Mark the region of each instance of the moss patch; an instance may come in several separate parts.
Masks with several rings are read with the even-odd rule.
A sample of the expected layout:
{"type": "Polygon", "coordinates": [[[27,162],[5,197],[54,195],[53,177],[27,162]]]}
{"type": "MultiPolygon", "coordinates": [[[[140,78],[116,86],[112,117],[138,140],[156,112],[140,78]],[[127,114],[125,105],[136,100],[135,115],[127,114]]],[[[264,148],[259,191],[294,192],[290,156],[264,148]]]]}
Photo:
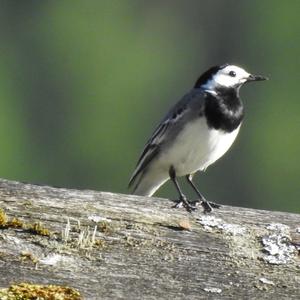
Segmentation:
{"type": "Polygon", "coordinates": [[[37,300],[35,299],[44,300],[62,300],[60,299],[69,300],[79,300],[83,299],[79,292],[72,288],[64,286],[48,285],[38,285],[25,283],[21,283],[17,285],[12,285],[8,288],[4,289],[0,289],[0,299],[5,300],[37,300]]]}
{"type": "Polygon", "coordinates": [[[24,222],[19,219],[14,217],[13,219],[7,222],[7,226],[11,228],[23,228],[25,226],[24,222]]]}
{"type": "Polygon", "coordinates": [[[109,234],[113,233],[114,230],[113,229],[111,225],[110,224],[110,223],[103,221],[98,223],[97,224],[97,225],[99,229],[99,231],[105,234],[109,234]]]}
{"type": "Polygon", "coordinates": [[[31,224],[30,223],[26,223],[19,219],[14,217],[10,220],[2,209],[0,209],[0,229],[17,228],[23,229],[31,233],[44,236],[50,236],[51,234],[50,230],[44,227],[40,222],[31,224]]]}
{"type": "Polygon", "coordinates": [[[49,229],[45,228],[41,223],[35,223],[33,224],[28,224],[26,229],[31,233],[40,235],[45,236],[50,236],[50,232],[49,229]]]}
{"type": "Polygon", "coordinates": [[[7,216],[3,210],[1,208],[0,210],[0,228],[2,228],[6,226],[7,222],[7,216]]]}

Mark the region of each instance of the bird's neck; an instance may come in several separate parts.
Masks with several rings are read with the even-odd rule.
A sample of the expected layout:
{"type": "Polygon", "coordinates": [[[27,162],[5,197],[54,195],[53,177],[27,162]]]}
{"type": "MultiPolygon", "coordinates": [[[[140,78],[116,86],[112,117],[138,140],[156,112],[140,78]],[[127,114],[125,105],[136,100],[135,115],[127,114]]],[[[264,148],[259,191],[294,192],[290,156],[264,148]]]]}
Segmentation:
{"type": "Polygon", "coordinates": [[[239,96],[239,89],[217,88],[214,93],[210,93],[209,97],[206,98],[205,111],[206,116],[207,120],[209,126],[215,129],[220,129],[227,132],[230,132],[234,130],[239,126],[242,121],[243,117],[243,105],[239,96]]]}
{"type": "Polygon", "coordinates": [[[239,108],[242,104],[242,103],[239,96],[239,88],[228,88],[218,87],[220,88],[216,88],[216,94],[217,94],[219,99],[222,100],[229,110],[234,110],[239,108]]]}

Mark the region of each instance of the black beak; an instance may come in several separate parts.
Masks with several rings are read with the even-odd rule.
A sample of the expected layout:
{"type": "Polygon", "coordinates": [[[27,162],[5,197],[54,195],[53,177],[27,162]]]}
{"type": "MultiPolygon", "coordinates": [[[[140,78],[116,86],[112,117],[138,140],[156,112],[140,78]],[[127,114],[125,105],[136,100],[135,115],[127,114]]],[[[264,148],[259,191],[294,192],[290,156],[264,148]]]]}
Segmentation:
{"type": "Polygon", "coordinates": [[[268,80],[268,78],[260,75],[253,75],[251,73],[247,79],[247,82],[255,81],[259,81],[268,80]]]}

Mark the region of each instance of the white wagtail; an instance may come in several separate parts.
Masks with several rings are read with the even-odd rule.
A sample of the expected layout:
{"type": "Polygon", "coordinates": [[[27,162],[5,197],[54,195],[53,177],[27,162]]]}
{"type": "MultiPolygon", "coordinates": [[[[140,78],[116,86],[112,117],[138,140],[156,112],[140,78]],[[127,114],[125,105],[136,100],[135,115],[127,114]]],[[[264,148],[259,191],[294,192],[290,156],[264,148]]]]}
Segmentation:
{"type": "Polygon", "coordinates": [[[187,200],[178,183],[177,177],[185,176],[188,182],[199,197],[199,201],[206,212],[212,211],[212,207],[219,208],[218,204],[207,201],[192,182],[193,175],[198,171],[203,171],[222,156],[230,147],[236,138],[243,120],[244,108],[239,95],[240,87],[247,82],[266,80],[263,76],[250,74],[240,67],[226,64],[221,66],[214,66],[201,75],[191,90],[178,102],[171,109],[162,120],[145,146],[130,181],[129,186],[133,186],[133,194],[151,196],[170,178],[173,182],[179,194],[179,204],[183,204],[188,211],[194,210],[196,206],[187,200]]]}

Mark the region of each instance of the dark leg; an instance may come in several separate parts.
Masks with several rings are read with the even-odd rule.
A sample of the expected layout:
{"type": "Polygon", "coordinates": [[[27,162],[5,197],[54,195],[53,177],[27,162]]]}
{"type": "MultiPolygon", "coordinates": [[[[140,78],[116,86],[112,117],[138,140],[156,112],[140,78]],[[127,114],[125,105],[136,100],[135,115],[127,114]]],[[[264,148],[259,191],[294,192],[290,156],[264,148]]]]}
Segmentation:
{"type": "Polygon", "coordinates": [[[179,201],[176,205],[175,207],[179,207],[182,203],[184,207],[185,207],[188,212],[190,212],[196,209],[196,208],[189,203],[186,197],[183,193],[178,183],[176,178],[176,174],[175,170],[173,166],[171,166],[169,170],[169,174],[170,178],[174,184],[179,194],[179,201]]]}
{"type": "Polygon", "coordinates": [[[207,213],[211,212],[213,209],[214,208],[220,208],[220,205],[217,204],[212,202],[208,202],[200,192],[195,185],[192,180],[193,176],[194,175],[190,174],[186,176],[186,178],[188,182],[199,197],[200,198],[200,202],[203,208],[204,208],[204,212],[207,213]]]}

